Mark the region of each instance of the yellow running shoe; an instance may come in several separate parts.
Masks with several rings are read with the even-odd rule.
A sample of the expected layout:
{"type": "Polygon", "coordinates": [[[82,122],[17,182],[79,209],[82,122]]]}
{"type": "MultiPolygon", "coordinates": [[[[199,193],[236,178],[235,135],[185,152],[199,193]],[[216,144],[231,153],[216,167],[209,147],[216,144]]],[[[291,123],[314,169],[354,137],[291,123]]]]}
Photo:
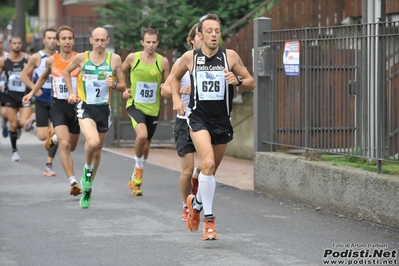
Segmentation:
{"type": "Polygon", "coordinates": [[[143,196],[143,195],[140,185],[134,185],[133,189],[132,190],[132,196],[143,196]]]}
{"type": "Polygon", "coordinates": [[[57,144],[53,142],[52,137],[55,135],[55,131],[53,129],[49,129],[47,135],[47,137],[44,143],[44,146],[47,151],[48,151],[55,145],[57,144]]]}
{"type": "Polygon", "coordinates": [[[137,168],[135,167],[132,177],[129,180],[127,184],[128,188],[131,190],[135,189],[137,191],[141,193],[140,187],[142,184],[142,177],[143,169],[141,168],[137,168]]]}

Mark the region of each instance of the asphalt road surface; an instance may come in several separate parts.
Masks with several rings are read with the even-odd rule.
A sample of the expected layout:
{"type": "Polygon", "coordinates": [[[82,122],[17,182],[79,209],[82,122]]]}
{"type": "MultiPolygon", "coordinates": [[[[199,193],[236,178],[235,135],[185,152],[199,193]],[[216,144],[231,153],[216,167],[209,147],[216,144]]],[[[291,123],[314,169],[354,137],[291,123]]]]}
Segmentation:
{"type": "MultiPolygon", "coordinates": [[[[283,200],[270,198],[256,192],[242,190],[218,183],[214,203],[214,213],[216,217],[216,229],[219,239],[215,241],[201,241],[202,226],[198,232],[189,232],[180,218],[181,203],[178,185],[178,172],[146,163],[143,180],[143,197],[132,197],[126,183],[132,171],[133,160],[104,150],[99,171],[93,185],[92,202],[90,208],[84,210],[79,207],[79,197],[69,196],[69,184],[60,164],[58,154],[54,163],[57,177],[46,177],[42,174],[46,157],[42,144],[31,133],[23,133],[19,146],[20,162],[11,162],[11,151],[9,139],[1,138],[0,157],[0,266],[21,265],[59,266],[68,265],[188,265],[236,265],[305,266],[332,265],[332,261],[342,260],[345,265],[380,265],[375,260],[391,260],[394,265],[399,245],[399,230],[361,221],[357,221],[322,212],[306,206],[283,200]]],[[[80,181],[84,161],[84,152],[81,144],[73,154],[76,175],[80,181]]]]}

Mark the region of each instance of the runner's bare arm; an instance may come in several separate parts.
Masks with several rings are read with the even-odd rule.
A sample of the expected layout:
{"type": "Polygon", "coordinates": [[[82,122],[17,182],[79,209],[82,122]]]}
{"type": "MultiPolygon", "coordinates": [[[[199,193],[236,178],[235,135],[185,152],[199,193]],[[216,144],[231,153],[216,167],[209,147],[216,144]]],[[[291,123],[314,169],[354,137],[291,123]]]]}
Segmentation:
{"type": "Polygon", "coordinates": [[[173,110],[178,111],[176,112],[180,115],[184,115],[186,111],[185,105],[182,101],[180,97],[180,88],[181,80],[185,73],[189,70],[189,66],[192,65],[193,51],[188,51],[181,57],[179,65],[176,68],[176,70],[172,76],[171,74],[171,82],[170,80],[172,96],[173,104],[173,110]]]}
{"type": "Polygon", "coordinates": [[[134,61],[135,55],[134,53],[130,53],[126,58],[122,65],[122,72],[124,73],[125,79],[125,90],[123,93],[123,98],[128,99],[130,96],[130,88],[128,88],[128,87],[130,83],[130,70],[134,61]]]}
{"type": "Polygon", "coordinates": [[[163,77],[163,81],[167,81],[166,80],[168,77],[170,73],[170,67],[169,60],[165,57],[162,58],[162,63],[163,77]]]}
{"type": "Polygon", "coordinates": [[[22,81],[27,87],[31,89],[34,87],[34,83],[32,82],[31,77],[30,77],[34,69],[39,65],[41,58],[40,54],[39,53],[35,53],[30,57],[28,57],[28,61],[21,73],[20,77],[22,81]]]}
{"type": "Polygon", "coordinates": [[[226,80],[228,80],[228,83],[231,84],[237,85],[238,83],[237,76],[241,76],[243,81],[239,88],[242,88],[250,90],[254,90],[256,85],[254,79],[250,74],[247,69],[244,65],[240,57],[234,50],[228,49],[226,51],[227,56],[227,60],[229,64],[231,72],[226,73],[226,80]]]}
{"type": "Polygon", "coordinates": [[[173,65],[169,75],[167,79],[165,81],[161,87],[161,96],[166,97],[172,97],[171,84],[170,84],[172,76],[174,73],[180,61],[181,60],[177,60],[173,65]]]}
{"type": "MultiPolygon", "coordinates": [[[[3,57],[1,57],[0,60],[0,74],[2,74],[4,67],[5,58],[3,57]]],[[[0,92],[3,91],[4,88],[1,86],[0,87],[0,92]]]]}
{"type": "Polygon", "coordinates": [[[38,91],[39,91],[48,78],[51,72],[51,68],[54,61],[54,59],[52,55],[51,57],[47,58],[46,61],[45,68],[42,74],[38,79],[34,85],[30,93],[33,95],[38,91]]]}
{"type": "Polygon", "coordinates": [[[84,53],[79,53],[79,54],[74,57],[74,58],[67,66],[64,70],[63,73],[64,80],[71,100],[74,101],[76,100],[76,96],[72,88],[71,73],[71,72],[75,70],[76,68],[81,67],[81,65],[84,61],[84,53]]]}
{"type": "Polygon", "coordinates": [[[131,64],[133,63],[135,56],[135,54],[134,53],[130,53],[126,58],[122,65],[122,70],[125,75],[127,71],[132,67],[131,64]]]}
{"type": "Polygon", "coordinates": [[[1,58],[0,59],[0,75],[3,71],[5,60],[5,58],[3,57],[1,58]]]}
{"type": "Polygon", "coordinates": [[[116,87],[112,86],[114,89],[120,92],[124,92],[126,89],[125,78],[124,74],[122,70],[122,61],[120,56],[115,54],[114,54],[112,58],[112,64],[114,67],[114,72],[116,76],[116,87]]]}

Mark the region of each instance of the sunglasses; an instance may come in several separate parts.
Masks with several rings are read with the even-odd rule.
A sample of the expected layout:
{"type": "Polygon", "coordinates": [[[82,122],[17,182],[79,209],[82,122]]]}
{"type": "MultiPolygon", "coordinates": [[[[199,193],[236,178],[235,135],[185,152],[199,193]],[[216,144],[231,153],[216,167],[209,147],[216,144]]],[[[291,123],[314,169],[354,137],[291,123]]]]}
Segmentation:
{"type": "Polygon", "coordinates": [[[201,22],[207,18],[208,14],[203,16],[199,19],[199,22],[198,20],[199,24],[201,22]]]}

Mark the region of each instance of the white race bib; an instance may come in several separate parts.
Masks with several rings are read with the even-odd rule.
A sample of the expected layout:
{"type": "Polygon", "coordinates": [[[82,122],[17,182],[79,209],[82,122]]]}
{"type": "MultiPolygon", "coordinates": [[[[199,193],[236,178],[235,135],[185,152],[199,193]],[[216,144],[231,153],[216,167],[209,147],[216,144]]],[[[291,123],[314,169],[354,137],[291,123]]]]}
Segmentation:
{"type": "Polygon", "coordinates": [[[52,87],[52,75],[49,75],[49,76],[43,85],[42,88],[47,89],[51,89],[52,87]]]}
{"type": "Polygon", "coordinates": [[[4,89],[6,81],[6,77],[4,72],[0,74],[0,87],[2,87],[4,89]]]}
{"type": "Polygon", "coordinates": [[[20,73],[18,72],[14,72],[9,76],[8,83],[8,89],[9,91],[20,92],[24,92],[26,91],[26,87],[25,85],[20,78],[20,73]]]}
{"type": "Polygon", "coordinates": [[[109,96],[109,87],[107,87],[106,82],[105,80],[88,80],[85,82],[86,92],[86,103],[89,104],[103,104],[108,102],[109,96]]]}
{"type": "Polygon", "coordinates": [[[140,103],[147,103],[147,104],[151,103],[155,103],[156,101],[158,87],[158,83],[144,82],[137,82],[136,85],[135,102],[140,103]]]}
{"type": "Polygon", "coordinates": [[[197,81],[199,100],[223,100],[225,93],[225,76],[223,71],[206,71],[204,72],[199,72],[197,76],[197,81]]]}
{"type": "MultiPolygon", "coordinates": [[[[63,77],[54,77],[54,86],[53,91],[54,89],[54,95],[56,95],[57,99],[63,100],[69,98],[69,94],[66,86],[65,81],[63,77]]],[[[77,82],[77,78],[75,77],[71,77],[72,89],[75,94],[76,94],[77,82]]]]}

